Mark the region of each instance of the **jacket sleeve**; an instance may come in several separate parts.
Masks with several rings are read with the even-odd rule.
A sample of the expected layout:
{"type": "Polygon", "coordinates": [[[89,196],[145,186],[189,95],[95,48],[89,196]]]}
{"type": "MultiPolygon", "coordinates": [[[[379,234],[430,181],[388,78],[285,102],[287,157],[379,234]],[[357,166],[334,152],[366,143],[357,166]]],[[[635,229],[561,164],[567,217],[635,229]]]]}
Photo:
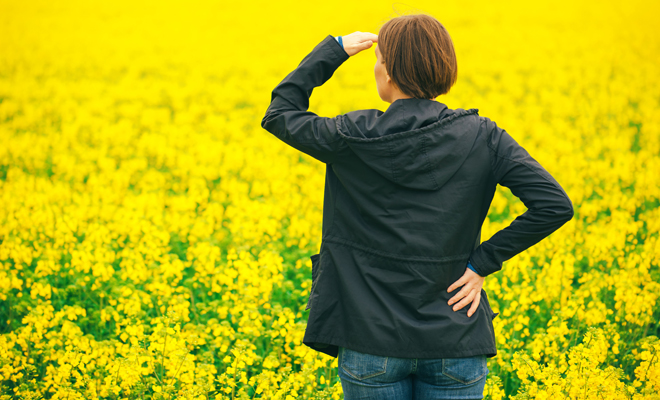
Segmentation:
{"type": "Polygon", "coordinates": [[[262,127],[287,144],[325,163],[332,163],[338,152],[347,145],[338,133],[337,125],[339,116],[333,118],[321,117],[312,112],[308,111],[310,97],[314,88],[320,86],[330,78],[334,72],[349,56],[338,42],[332,35],[328,35],[325,39],[314,48],[301,62],[295,70],[290,73],[276,86],[271,95],[271,102],[261,123],[262,127]]]}
{"type": "Polygon", "coordinates": [[[564,190],[554,178],[522,147],[505,131],[488,118],[483,118],[481,127],[487,134],[487,142],[490,149],[491,165],[496,181],[506,187],[525,204],[528,210],[516,218],[509,226],[493,235],[490,239],[480,244],[472,253],[469,260],[482,277],[498,271],[502,268],[502,263],[542,240],[570,220],[574,216],[573,204],[564,190]]]}

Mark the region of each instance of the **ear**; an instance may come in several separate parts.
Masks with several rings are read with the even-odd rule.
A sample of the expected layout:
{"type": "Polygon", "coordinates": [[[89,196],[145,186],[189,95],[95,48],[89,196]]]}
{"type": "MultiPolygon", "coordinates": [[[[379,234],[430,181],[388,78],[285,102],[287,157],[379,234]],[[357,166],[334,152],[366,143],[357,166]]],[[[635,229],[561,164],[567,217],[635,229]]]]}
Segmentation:
{"type": "Polygon", "coordinates": [[[391,78],[386,72],[386,77],[387,83],[391,83],[391,78]]]}

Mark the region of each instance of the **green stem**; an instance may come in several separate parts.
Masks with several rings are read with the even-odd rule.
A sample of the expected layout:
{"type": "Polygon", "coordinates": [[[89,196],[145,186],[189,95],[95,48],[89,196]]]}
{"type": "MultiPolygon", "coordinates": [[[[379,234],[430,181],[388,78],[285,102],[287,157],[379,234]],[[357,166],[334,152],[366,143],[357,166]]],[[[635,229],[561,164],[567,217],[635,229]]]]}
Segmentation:
{"type": "Polygon", "coordinates": [[[164,360],[168,335],[167,329],[169,328],[169,319],[165,328],[165,334],[164,345],[163,350],[161,354],[161,372],[160,376],[161,382],[163,381],[164,367],[164,360]]]}
{"type": "Polygon", "coordinates": [[[235,396],[235,389],[237,385],[236,379],[238,370],[239,356],[237,356],[235,361],[233,382],[234,384],[232,387],[232,400],[234,400],[235,396]]]}

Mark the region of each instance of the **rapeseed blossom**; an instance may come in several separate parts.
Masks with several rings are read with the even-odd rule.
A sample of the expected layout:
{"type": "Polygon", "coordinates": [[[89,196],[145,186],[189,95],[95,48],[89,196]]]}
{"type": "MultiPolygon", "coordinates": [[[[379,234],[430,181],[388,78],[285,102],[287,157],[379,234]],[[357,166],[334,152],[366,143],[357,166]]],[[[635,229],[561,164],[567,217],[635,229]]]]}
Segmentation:
{"type": "MultiPolygon", "coordinates": [[[[220,3],[201,0],[186,3],[121,0],[105,4],[74,1],[0,1],[0,387],[0,399],[342,399],[336,360],[302,345],[311,283],[311,259],[320,247],[325,165],[277,140],[259,126],[273,89],[326,35],[344,35],[358,30],[374,32],[396,12],[430,12],[448,28],[458,53],[458,81],[449,94],[436,99],[453,108],[475,108],[512,134],[562,185],[575,205],[575,218],[549,237],[508,262],[483,285],[494,310],[498,355],[488,361],[490,373],[484,395],[490,399],[658,399],[660,390],[659,294],[660,170],[660,33],[654,28],[660,2],[592,2],[582,1],[446,4],[424,0],[413,3],[415,9],[379,2],[308,4],[297,2],[220,3]]],[[[378,97],[373,72],[374,55],[368,51],[344,62],[330,81],[313,92],[310,110],[328,118],[357,109],[388,107],[378,97]]],[[[505,188],[499,187],[482,230],[483,241],[508,225],[527,208],[505,188]]]]}

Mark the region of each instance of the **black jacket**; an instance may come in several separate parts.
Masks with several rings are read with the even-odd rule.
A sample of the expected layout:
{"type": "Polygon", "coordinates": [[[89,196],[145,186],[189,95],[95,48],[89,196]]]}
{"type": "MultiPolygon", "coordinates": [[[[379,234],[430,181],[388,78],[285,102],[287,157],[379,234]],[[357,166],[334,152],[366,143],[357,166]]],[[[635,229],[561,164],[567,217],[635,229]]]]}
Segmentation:
{"type": "Polygon", "coordinates": [[[540,241],[573,217],[573,205],[558,182],[505,131],[487,118],[479,116],[476,109],[451,109],[437,101],[412,98],[395,100],[385,112],[374,109],[353,111],[333,118],[321,117],[307,110],[313,88],[322,85],[349,56],[333,36],[329,35],[272,91],[271,103],[262,122],[263,127],[284,142],[326,164],[326,176],[320,253],[312,256],[313,283],[308,305],[310,312],[303,344],[335,357],[340,346],[375,355],[409,358],[450,358],[486,354],[489,358],[497,354],[492,321],[495,315],[482,288],[480,305],[472,317],[467,317],[469,305],[456,312],[446,302],[461,289],[448,293],[446,289],[464,274],[468,259],[482,277],[500,270],[503,262],[540,241]],[[498,183],[509,188],[529,209],[487,241],[480,243],[480,231],[498,183]]]}

